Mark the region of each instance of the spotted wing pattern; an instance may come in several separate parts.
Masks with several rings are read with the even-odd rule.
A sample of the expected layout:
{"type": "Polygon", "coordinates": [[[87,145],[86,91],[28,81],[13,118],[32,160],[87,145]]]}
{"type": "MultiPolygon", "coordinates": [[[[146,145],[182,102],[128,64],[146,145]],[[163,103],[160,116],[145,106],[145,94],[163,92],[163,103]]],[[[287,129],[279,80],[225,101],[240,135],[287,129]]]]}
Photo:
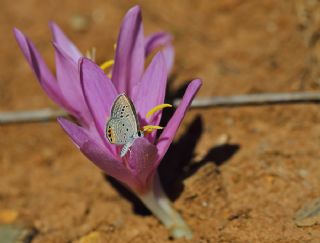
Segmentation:
{"type": "Polygon", "coordinates": [[[131,143],[136,138],[139,131],[139,126],[137,118],[135,109],[130,99],[124,94],[120,94],[116,99],[113,105],[111,113],[111,117],[108,122],[106,128],[106,134],[108,139],[110,143],[115,144],[124,144],[131,143]]]}

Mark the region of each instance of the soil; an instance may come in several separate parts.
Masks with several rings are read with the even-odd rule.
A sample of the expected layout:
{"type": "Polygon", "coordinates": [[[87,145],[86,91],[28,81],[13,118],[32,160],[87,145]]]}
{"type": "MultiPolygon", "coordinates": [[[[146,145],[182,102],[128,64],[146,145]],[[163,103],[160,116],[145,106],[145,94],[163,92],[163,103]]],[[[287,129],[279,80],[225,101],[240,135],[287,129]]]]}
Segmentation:
{"type": "MultiPolygon", "coordinates": [[[[83,52],[93,47],[97,47],[97,63],[113,57],[113,48],[121,19],[129,8],[135,4],[141,5],[146,34],[161,30],[172,32],[175,38],[176,57],[169,93],[177,96],[187,81],[200,76],[204,83],[197,97],[270,92],[312,91],[320,89],[320,44],[319,40],[320,2],[312,0],[279,1],[275,0],[247,1],[236,0],[216,1],[104,1],[100,0],[82,1],[16,1],[2,0],[0,10],[1,33],[0,38],[0,111],[19,111],[57,106],[46,97],[22,55],[12,35],[12,27],[18,27],[31,38],[44,56],[50,67],[54,69],[53,49],[51,45],[48,21],[55,20],[83,52]]],[[[174,202],[174,206],[179,210],[194,232],[194,242],[320,242],[320,226],[298,227],[294,221],[294,214],[305,204],[320,196],[320,116],[318,104],[287,104],[277,105],[192,109],[187,115],[168,154],[162,163],[160,171],[166,190],[174,202]]],[[[43,123],[5,125],[0,127],[0,210],[10,210],[16,213],[12,224],[36,229],[36,233],[29,239],[32,243],[71,242],[172,242],[165,228],[112,180],[108,179],[78,151],[55,121],[43,123]],[[88,235],[97,240],[88,241],[88,235]]],[[[174,242],[188,242],[181,239],[174,242]]]]}

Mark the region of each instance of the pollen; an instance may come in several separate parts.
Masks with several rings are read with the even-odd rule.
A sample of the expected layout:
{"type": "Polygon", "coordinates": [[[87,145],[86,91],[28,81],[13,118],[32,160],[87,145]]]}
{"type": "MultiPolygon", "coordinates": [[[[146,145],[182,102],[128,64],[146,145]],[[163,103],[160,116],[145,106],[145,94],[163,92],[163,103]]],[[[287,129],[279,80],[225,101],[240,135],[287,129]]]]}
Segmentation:
{"type": "Polygon", "coordinates": [[[107,61],[106,61],[100,65],[100,67],[102,70],[106,70],[106,69],[111,67],[114,63],[114,60],[112,59],[107,61]]]}
{"type": "Polygon", "coordinates": [[[149,133],[153,132],[153,130],[160,130],[164,128],[160,126],[148,125],[147,125],[143,127],[143,131],[149,133]]]}
{"type": "Polygon", "coordinates": [[[163,109],[168,107],[172,107],[172,105],[170,104],[161,104],[159,105],[158,105],[154,107],[150,110],[148,112],[146,115],[146,118],[148,118],[154,114],[156,112],[163,109]]]}

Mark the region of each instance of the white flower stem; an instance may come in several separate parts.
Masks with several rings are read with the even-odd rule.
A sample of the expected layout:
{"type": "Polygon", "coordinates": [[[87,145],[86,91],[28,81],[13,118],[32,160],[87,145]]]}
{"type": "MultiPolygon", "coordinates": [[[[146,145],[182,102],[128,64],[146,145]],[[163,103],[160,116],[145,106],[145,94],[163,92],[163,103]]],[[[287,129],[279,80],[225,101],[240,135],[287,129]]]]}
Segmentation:
{"type": "Polygon", "coordinates": [[[188,226],[180,215],[173,207],[171,202],[164,192],[160,183],[158,175],[155,175],[154,184],[150,191],[146,193],[138,195],[138,196],[148,209],[161,221],[170,232],[170,233],[173,238],[181,238],[183,237],[187,239],[192,239],[192,232],[188,226]]]}

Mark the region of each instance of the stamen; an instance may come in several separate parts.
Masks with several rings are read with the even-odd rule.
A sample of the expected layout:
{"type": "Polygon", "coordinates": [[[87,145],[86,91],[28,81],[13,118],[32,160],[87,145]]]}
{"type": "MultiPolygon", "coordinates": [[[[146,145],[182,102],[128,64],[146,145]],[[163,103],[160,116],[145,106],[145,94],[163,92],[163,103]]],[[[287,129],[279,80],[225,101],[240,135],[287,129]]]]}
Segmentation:
{"type": "Polygon", "coordinates": [[[149,111],[148,112],[146,115],[146,118],[148,118],[156,112],[163,109],[164,108],[168,107],[172,107],[172,105],[170,104],[161,104],[159,105],[158,105],[153,108],[149,111]]]}
{"type": "Polygon", "coordinates": [[[103,71],[104,70],[110,67],[114,64],[114,60],[112,59],[110,60],[109,60],[101,64],[100,67],[103,71]]]}
{"type": "Polygon", "coordinates": [[[150,133],[154,130],[159,130],[164,128],[160,126],[148,125],[147,125],[143,127],[143,131],[149,133],[150,133]]]}
{"type": "Polygon", "coordinates": [[[94,62],[95,62],[96,56],[96,49],[97,48],[93,47],[89,50],[87,50],[86,55],[86,57],[93,61],[94,62]]]}

